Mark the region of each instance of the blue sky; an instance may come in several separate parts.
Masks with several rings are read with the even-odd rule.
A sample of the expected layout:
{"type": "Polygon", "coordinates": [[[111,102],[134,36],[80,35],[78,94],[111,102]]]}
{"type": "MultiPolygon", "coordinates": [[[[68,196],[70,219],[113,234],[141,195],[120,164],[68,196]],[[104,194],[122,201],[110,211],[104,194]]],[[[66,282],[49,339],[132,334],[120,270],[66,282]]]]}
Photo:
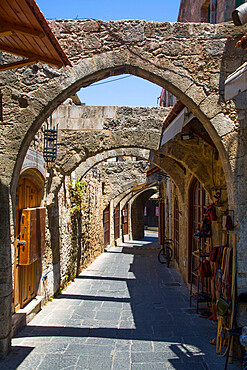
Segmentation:
{"type": "MultiPolygon", "coordinates": [[[[35,0],[46,18],[68,19],[81,18],[90,18],[106,20],[131,19],[142,19],[163,22],[167,21],[171,22],[175,22],[177,18],[179,8],[180,0],[127,0],[123,1],[103,0],[86,1],[76,0],[35,0]]],[[[147,81],[134,76],[130,76],[126,78],[120,78],[125,76],[119,76],[104,80],[81,90],[78,94],[82,102],[84,102],[88,105],[106,105],[149,106],[156,106],[158,97],[162,88],[147,81]]]]}

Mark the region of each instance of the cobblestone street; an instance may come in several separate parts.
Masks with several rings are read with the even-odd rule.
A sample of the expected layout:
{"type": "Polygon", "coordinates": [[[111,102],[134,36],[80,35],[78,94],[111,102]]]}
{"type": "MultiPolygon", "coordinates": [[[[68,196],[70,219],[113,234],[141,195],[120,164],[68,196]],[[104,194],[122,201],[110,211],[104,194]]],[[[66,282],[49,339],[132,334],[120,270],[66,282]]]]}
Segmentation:
{"type": "MultiPolygon", "coordinates": [[[[168,269],[157,261],[158,246],[155,238],[149,236],[142,241],[127,242],[121,247],[111,248],[86,269],[63,293],[48,303],[29,325],[14,338],[12,351],[0,365],[0,369],[94,369],[122,369],[184,369],[223,369],[224,359],[215,355],[215,346],[209,344],[209,340],[216,336],[216,323],[199,317],[189,306],[189,293],[180,276],[173,267],[168,269]]],[[[241,368],[236,365],[230,365],[229,369],[241,368]]]]}

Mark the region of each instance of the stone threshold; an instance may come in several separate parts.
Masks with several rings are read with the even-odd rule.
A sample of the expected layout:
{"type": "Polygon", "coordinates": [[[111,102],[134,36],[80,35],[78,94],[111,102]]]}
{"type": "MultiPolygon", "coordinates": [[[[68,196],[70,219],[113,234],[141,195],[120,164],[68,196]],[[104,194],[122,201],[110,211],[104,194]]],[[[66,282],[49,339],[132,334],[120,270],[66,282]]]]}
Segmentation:
{"type": "Polygon", "coordinates": [[[41,308],[44,303],[44,296],[37,296],[29,302],[23,309],[19,309],[12,317],[12,336],[13,336],[31,321],[41,309],[41,308]]]}

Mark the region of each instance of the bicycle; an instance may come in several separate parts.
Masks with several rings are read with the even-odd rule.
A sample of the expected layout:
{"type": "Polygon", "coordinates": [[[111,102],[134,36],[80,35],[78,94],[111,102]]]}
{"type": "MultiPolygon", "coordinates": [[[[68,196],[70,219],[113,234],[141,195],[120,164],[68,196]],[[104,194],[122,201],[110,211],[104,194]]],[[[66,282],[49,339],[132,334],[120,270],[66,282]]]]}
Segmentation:
{"type": "Polygon", "coordinates": [[[158,256],[158,260],[161,264],[165,264],[166,263],[168,268],[169,268],[170,262],[172,258],[173,253],[171,248],[170,246],[173,242],[173,240],[171,239],[164,238],[164,241],[160,251],[159,250],[158,256]]]}

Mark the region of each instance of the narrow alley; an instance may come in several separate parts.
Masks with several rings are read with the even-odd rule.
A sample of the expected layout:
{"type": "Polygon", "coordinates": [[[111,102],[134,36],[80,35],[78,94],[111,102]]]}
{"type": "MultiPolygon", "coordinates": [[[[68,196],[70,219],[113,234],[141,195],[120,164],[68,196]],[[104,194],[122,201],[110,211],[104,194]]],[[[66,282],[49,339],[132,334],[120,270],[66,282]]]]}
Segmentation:
{"type": "MultiPolygon", "coordinates": [[[[45,306],[42,310],[12,341],[13,348],[5,360],[0,363],[0,369],[98,369],[156,369],[222,369],[226,358],[215,355],[215,347],[208,342],[216,335],[216,323],[196,316],[195,309],[189,307],[189,293],[182,279],[173,266],[169,269],[164,265],[159,264],[157,257],[159,247],[155,233],[148,232],[143,240],[126,242],[120,247],[112,247],[101,255],[68,286],[64,291],[45,306]]],[[[230,370],[240,368],[235,364],[230,366],[230,370]]]]}

